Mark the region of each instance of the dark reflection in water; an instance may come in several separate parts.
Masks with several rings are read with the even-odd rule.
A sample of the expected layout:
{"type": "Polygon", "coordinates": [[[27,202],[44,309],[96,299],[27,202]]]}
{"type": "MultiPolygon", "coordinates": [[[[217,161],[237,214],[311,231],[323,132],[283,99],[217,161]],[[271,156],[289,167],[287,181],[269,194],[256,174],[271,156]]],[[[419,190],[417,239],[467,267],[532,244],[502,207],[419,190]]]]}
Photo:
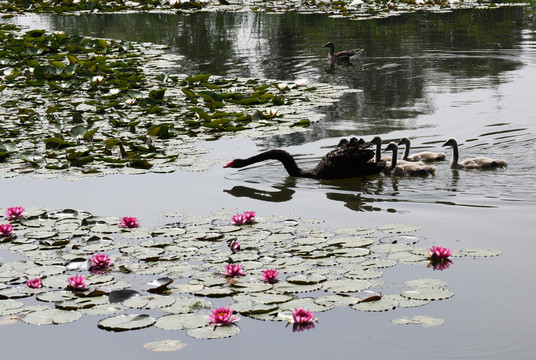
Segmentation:
{"type": "MultiPolygon", "coordinates": [[[[185,57],[170,71],[188,73],[206,72],[226,76],[259,77],[288,81],[302,78],[364,90],[343,95],[340,102],[325,108],[325,120],[312,125],[308,131],[256,139],[257,149],[283,148],[296,155],[299,161],[315,163],[342,137],[355,136],[369,138],[380,133],[386,142],[407,136],[412,138],[413,149],[440,150],[440,144],[451,136],[457,137],[461,145],[462,157],[497,154],[510,160],[509,172],[451,172],[447,162],[439,164],[438,174],[430,179],[396,179],[380,176],[369,181],[355,180],[352,185],[316,183],[329,188],[328,198],[356,211],[393,211],[394,206],[385,209],[381,204],[396,203],[454,204],[458,206],[494,207],[497,199],[513,201],[536,201],[536,190],[523,188],[521,181],[512,181],[514,176],[526,183],[534,181],[535,160],[516,161],[519,145],[524,144],[524,152],[536,151],[534,124],[528,119],[533,109],[519,107],[513,94],[501,89],[512,81],[513,74],[526,68],[531,54],[535,54],[533,35],[525,29],[533,27],[534,17],[525,15],[531,9],[513,7],[490,11],[459,11],[447,14],[414,14],[364,21],[347,21],[316,14],[306,15],[295,14],[273,15],[249,13],[209,13],[192,16],[173,14],[108,14],[65,17],[57,16],[46,17],[52,28],[72,33],[169,45],[169,51],[185,57]],[[327,50],[321,46],[329,40],[339,49],[361,46],[366,49],[360,60],[348,66],[332,65],[326,60],[327,50]],[[446,103],[440,103],[438,97],[448,93],[446,103]]],[[[289,202],[298,190],[310,183],[288,178],[282,167],[262,164],[239,173],[237,185],[225,191],[231,195],[269,202],[289,202]],[[249,183],[252,179],[257,184],[274,184],[269,189],[249,183]]],[[[523,76],[535,75],[535,71],[527,71],[523,76]]],[[[232,158],[239,154],[227,153],[232,158]]]]}

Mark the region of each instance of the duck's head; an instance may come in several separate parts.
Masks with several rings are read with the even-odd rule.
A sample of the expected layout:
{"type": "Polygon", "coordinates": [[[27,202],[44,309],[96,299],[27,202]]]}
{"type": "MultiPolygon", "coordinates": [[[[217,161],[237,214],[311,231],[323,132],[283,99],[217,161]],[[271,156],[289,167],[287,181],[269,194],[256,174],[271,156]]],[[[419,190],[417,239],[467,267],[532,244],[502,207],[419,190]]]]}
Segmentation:
{"type": "Polygon", "coordinates": [[[330,42],[328,42],[322,47],[327,48],[334,48],[334,44],[330,42]]]}
{"type": "Polygon", "coordinates": [[[405,137],[401,139],[400,139],[398,143],[399,146],[403,144],[404,145],[409,145],[410,143],[410,139],[406,137],[405,137]]]}

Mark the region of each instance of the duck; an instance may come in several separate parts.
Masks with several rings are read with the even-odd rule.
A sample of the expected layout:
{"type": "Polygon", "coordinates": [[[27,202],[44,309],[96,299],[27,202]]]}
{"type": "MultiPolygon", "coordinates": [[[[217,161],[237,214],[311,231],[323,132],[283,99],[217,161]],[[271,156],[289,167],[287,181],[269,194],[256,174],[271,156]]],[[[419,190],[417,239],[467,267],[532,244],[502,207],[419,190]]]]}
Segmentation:
{"type": "Polygon", "coordinates": [[[424,151],[416,154],[409,155],[411,143],[410,139],[408,137],[404,137],[398,141],[398,146],[405,145],[405,149],[402,158],[402,160],[415,162],[420,161],[427,162],[442,161],[446,159],[446,153],[436,153],[428,151],[424,151]]]}
{"type": "Polygon", "coordinates": [[[320,179],[337,179],[358,177],[377,174],[381,172],[385,166],[385,162],[369,162],[374,156],[374,151],[369,148],[371,143],[366,143],[363,139],[351,138],[350,140],[346,139],[341,140],[337,148],[327,153],[313,169],[303,169],[299,168],[293,156],[285,150],[279,149],[275,149],[269,150],[245,159],[235,159],[225,165],[224,168],[241,168],[249,165],[267,160],[277,160],[281,162],[290,176],[320,179]]]}
{"type": "Polygon", "coordinates": [[[364,50],[364,49],[359,48],[348,50],[341,51],[336,53],[334,51],[334,44],[330,42],[328,42],[322,47],[329,48],[328,59],[332,61],[338,61],[345,62],[353,60],[357,60],[361,54],[364,50]]]}
{"type": "Polygon", "coordinates": [[[450,164],[450,169],[487,169],[500,168],[507,167],[507,161],[503,159],[493,159],[485,157],[480,157],[464,159],[464,160],[458,163],[459,157],[459,153],[458,144],[455,138],[450,138],[441,146],[445,147],[448,146],[452,147],[453,151],[453,155],[450,164]]]}
{"type": "Polygon", "coordinates": [[[406,162],[402,164],[397,164],[397,159],[398,145],[394,142],[390,142],[386,148],[385,151],[391,150],[393,152],[392,156],[392,160],[390,165],[384,172],[393,176],[423,176],[434,175],[437,169],[435,166],[427,165],[422,164],[424,163],[412,162],[406,162]]]}

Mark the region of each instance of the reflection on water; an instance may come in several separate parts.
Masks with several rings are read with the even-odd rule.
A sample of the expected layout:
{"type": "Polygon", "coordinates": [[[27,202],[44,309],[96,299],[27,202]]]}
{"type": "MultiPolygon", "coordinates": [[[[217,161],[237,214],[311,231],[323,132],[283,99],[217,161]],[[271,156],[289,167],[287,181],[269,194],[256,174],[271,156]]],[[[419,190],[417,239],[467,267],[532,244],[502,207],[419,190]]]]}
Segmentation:
{"type": "MultiPolygon", "coordinates": [[[[451,170],[447,161],[439,163],[436,176],[425,178],[394,178],[382,175],[361,179],[322,181],[289,177],[280,163],[268,162],[238,170],[215,167],[202,174],[178,172],[159,176],[103,178],[76,184],[53,180],[37,185],[33,179],[4,180],[13,190],[3,196],[9,200],[54,207],[49,201],[51,183],[72,192],[60,203],[78,207],[81,198],[88,198],[114,217],[116,209],[138,210],[141,217],[182,209],[187,213],[210,213],[216,207],[247,209],[273,214],[290,213],[297,216],[321,218],[331,225],[358,226],[405,222],[421,225],[429,238],[420,239],[419,245],[440,244],[454,249],[478,246],[500,248],[505,254],[491,261],[456,259],[453,267],[442,272],[411,265],[384,277],[388,285],[402,287],[397,280],[435,276],[447,280],[457,294],[449,301],[429,305],[427,315],[445,318],[445,325],[432,329],[390,325],[395,316],[422,314],[420,309],[399,309],[395,312],[365,314],[342,307],[329,312],[314,330],[290,336],[281,325],[243,318],[243,332],[224,345],[238,359],[251,358],[251,353],[237,348],[255,349],[257,359],[286,358],[293,355],[315,359],[352,357],[348,354],[386,358],[412,359],[421,356],[444,358],[461,357],[494,359],[527,358],[534,353],[534,313],[529,311],[533,299],[530,245],[534,231],[533,221],[536,198],[536,132],[533,82],[536,75],[536,26],[530,9],[505,8],[495,11],[460,11],[448,14],[411,14],[388,19],[353,22],[319,15],[199,14],[188,16],[173,14],[122,14],[30,17],[33,26],[81,34],[166,44],[171,52],[185,56],[173,71],[190,73],[203,72],[228,76],[249,76],[289,80],[303,78],[364,90],[344,95],[341,101],[325,110],[326,118],[304,132],[245,141],[239,138],[224,144],[214,141],[212,156],[219,161],[248,156],[270,148],[283,148],[296,156],[299,166],[310,168],[343,137],[356,136],[368,139],[380,134],[386,143],[406,136],[412,139],[413,150],[443,151],[441,144],[450,137],[458,138],[462,158],[482,155],[508,159],[509,168],[493,170],[451,170]],[[329,40],[339,48],[365,47],[361,60],[351,66],[329,65],[323,46],[329,40]]],[[[128,357],[144,358],[132,344],[146,338],[183,336],[156,330],[113,337],[94,328],[94,320],[75,325],[84,328],[111,353],[122,347],[128,357]]],[[[13,334],[35,338],[40,349],[48,349],[60,339],[69,344],[77,344],[79,333],[17,326],[13,334]]],[[[181,357],[206,358],[222,355],[222,342],[202,342],[190,339],[181,357]]]]}

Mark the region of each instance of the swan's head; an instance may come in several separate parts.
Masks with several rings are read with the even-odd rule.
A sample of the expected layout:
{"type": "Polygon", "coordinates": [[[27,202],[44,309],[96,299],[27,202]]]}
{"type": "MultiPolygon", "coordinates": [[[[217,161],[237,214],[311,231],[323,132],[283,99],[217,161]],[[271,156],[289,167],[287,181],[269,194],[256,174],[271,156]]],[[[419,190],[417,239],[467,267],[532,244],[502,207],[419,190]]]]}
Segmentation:
{"type": "Polygon", "coordinates": [[[384,151],[397,151],[398,149],[398,145],[394,142],[390,142],[387,147],[386,147],[384,151]]]}
{"type": "Polygon", "coordinates": [[[334,48],[334,44],[330,42],[327,43],[322,47],[327,48],[334,48]]]}
{"type": "Polygon", "coordinates": [[[234,160],[230,162],[225,165],[224,164],[224,168],[229,168],[229,167],[231,168],[240,167],[238,163],[237,164],[237,160],[234,160]]]}
{"type": "Polygon", "coordinates": [[[447,140],[442,146],[444,147],[448,146],[455,147],[457,146],[457,141],[453,138],[451,138],[447,140]]]}
{"type": "Polygon", "coordinates": [[[376,145],[380,145],[382,144],[382,140],[379,136],[375,136],[370,142],[372,144],[376,145]]]}
{"type": "Polygon", "coordinates": [[[349,140],[346,138],[342,138],[339,142],[337,146],[338,147],[343,147],[349,144],[349,140]]]}
{"type": "Polygon", "coordinates": [[[403,144],[404,145],[409,146],[410,144],[410,139],[406,137],[405,137],[401,139],[400,139],[398,143],[399,146],[403,144]]]}

